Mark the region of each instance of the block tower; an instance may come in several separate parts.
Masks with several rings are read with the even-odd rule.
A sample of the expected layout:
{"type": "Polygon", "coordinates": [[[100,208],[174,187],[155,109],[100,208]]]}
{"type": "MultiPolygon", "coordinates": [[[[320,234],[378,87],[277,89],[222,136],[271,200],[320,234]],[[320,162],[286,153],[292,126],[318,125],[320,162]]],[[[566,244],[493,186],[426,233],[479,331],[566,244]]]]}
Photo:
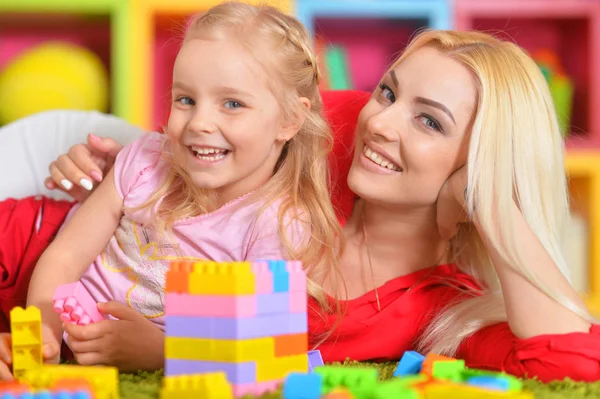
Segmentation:
{"type": "Polygon", "coordinates": [[[165,373],[166,377],[216,372],[221,371],[225,373],[236,397],[248,394],[257,395],[275,389],[289,372],[308,372],[307,305],[306,276],[299,261],[277,261],[231,262],[226,263],[177,261],[172,263],[166,277],[166,295],[165,299],[166,331],[165,352],[166,358],[165,373]]]}

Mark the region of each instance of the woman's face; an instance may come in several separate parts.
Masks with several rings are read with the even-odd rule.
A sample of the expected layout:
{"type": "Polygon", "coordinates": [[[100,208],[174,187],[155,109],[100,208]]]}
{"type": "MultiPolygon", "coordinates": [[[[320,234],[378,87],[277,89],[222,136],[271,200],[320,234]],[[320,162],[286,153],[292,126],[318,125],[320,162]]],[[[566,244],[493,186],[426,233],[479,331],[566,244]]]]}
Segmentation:
{"type": "Polygon", "coordinates": [[[442,185],[453,172],[465,164],[467,156],[469,131],[475,110],[477,94],[473,76],[466,67],[430,46],[418,50],[385,75],[369,101],[361,111],[358,122],[355,154],[348,178],[349,187],[360,197],[370,202],[391,206],[429,206],[435,203],[442,185]]]}

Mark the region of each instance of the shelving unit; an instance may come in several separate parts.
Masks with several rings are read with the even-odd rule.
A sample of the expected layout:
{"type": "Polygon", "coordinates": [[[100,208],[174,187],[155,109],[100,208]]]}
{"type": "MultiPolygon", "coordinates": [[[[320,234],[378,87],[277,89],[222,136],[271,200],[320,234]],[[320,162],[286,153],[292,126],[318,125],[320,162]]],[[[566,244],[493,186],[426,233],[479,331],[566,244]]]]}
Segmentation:
{"type": "Polygon", "coordinates": [[[394,58],[403,50],[417,30],[424,28],[450,29],[452,24],[449,3],[445,0],[423,0],[419,1],[389,0],[368,1],[364,0],[332,1],[312,0],[296,0],[296,14],[300,21],[304,23],[312,37],[317,38],[326,45],[332,44],[342,46],[348,54],[349,73],[352,81],[352,88],[360,90],[370,91],[375,88],[380,78],[394,58]]]}
{"type": "Polygon", "coordinates": [[[129,104],[127,100],[127,83],[129,79],[127,65],[128,16],[129,2],[119,0],[96,0],[92,1],[56,0],[51,1],[39,0],[1,0],[0,5],[0,68],[18,53],[40,43],[55,39],[82,45],[98,54],[108,70],[110,78],[110,112],[124,118],[129,118],[129,104]],[[52,13],[53,18],[48,18],[47,13],[52,13]]]}

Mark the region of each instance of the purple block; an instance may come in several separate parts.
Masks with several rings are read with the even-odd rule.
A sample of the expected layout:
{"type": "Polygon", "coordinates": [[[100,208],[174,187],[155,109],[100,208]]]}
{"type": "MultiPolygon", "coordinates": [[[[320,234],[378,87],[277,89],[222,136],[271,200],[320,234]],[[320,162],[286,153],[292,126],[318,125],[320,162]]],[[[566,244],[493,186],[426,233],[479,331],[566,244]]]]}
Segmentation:
{"type": "Polygon", "coordinates": [[[183,316],[166,316],[166,335],[172,337],[204,338],[219,339],[241,339],[256,338],[292,334],[306,333],[308,329],[306,313],[280,314],[259,316],[254,318],[227,318],[183,316]]]}
{"type": "Polygon", "coordinates": [[[311,350],[313,351],[308,351],[308,366],[309,372],[312,372],[316,367],[325,365],[324,364],[320,351],[321,350],[311,350]]]}
{"type": "Polygon", "coordinates": [[[166,359],[165,364],[165,375],[170,376],[192,374],[213,372],[222,371],[226,373],[228,381],[232,384],[240,384],[256,382],[256,362],[242,362],[238,363],[199,361],[191,360],[166,359]]]}
{"type": "Polygon", "coordinates": [[[256,306],[258,315],[270,315],[280,313],[290,313],[290,292],[276,292],[278,293],[264,294],[260,294],[256,296],[257,305],[256,306]]]}

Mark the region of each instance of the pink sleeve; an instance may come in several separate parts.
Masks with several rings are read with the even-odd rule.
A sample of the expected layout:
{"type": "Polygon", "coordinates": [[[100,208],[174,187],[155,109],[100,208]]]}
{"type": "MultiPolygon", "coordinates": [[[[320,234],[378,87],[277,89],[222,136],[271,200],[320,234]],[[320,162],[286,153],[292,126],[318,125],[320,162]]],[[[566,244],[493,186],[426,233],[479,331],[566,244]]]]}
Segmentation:
{"type": "MultiPolygon", "coordinates": [[[[286,259],[286,247],[279,232],[279,226],[278,213],[276,209],[266,209],[258,218],[252,227],[247,246],[246,260],[273,259],[286,259]]],[[[295,249],[300,248],[306,239],[307,231],[306,222],[302,222],[296,219],[288,220],[285,221],[285,236],[288,245],[295,249]]]]}
{"type": "Polygon", "coordinates": [[[139,138],[129,145],[123,148],[117,155],[114,166],[114,174],[115,184],[119,195],[123,200],[139,182],[141,177],[150,170],[155,167],[160,159],[161,150],[165,139],[165,135],[155,132],[144,134],[139,138]]]}

